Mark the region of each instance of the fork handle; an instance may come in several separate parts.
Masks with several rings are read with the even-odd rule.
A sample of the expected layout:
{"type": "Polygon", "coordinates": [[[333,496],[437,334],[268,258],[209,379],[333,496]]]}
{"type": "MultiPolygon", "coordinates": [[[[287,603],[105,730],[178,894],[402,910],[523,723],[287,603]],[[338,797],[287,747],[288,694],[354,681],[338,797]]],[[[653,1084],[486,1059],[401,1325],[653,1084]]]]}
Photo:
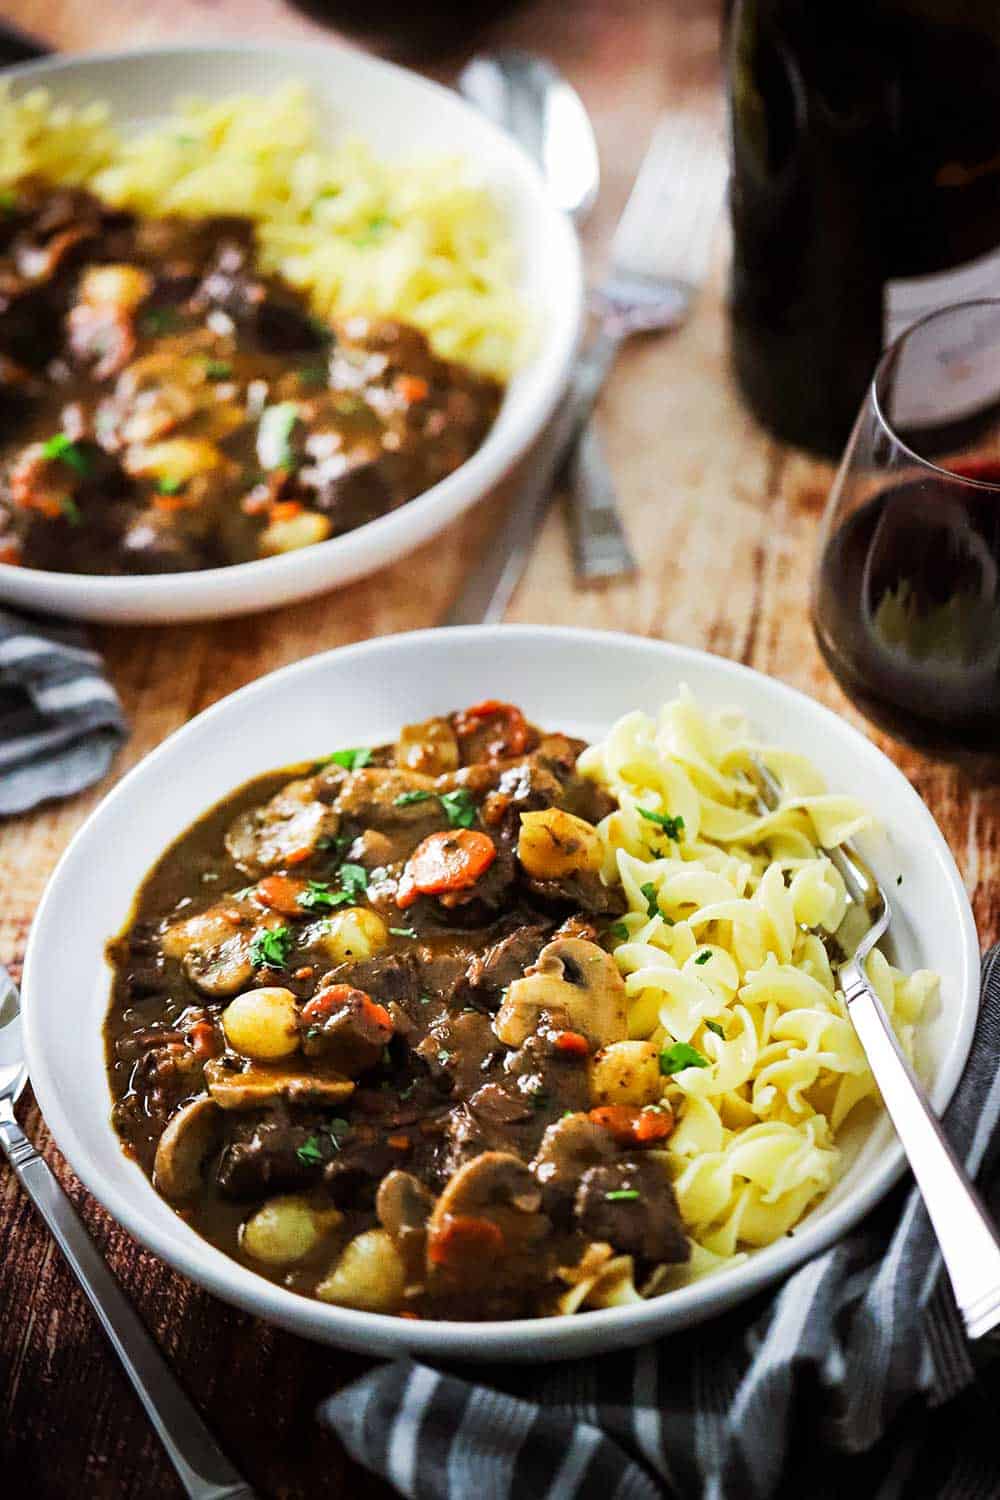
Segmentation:
{"type": "Polygon", "coordinates": [[[997,1231],[963,1167],[944,1134],[923,1089],[900,1048],[882,1006],[859,961],[852,959],[841,968],[840,977],[850,1016],[866,1054],[872,1072],[918,1184],[941,1251],[968,1338],[980,1338],[1000,1323],[1000,1241],[997,1231]]]}
{"type": "Polygon", "coordinates": [[[113,1346],[190,1500],[254,1500],[254,1493],[219,1448],[199,1414],[174,1377],[160,1351],[104,1261],[71,1204],[48,1167],[12,1117],[0,1118],[0,1146],[55,1238],[113,1346]]]}

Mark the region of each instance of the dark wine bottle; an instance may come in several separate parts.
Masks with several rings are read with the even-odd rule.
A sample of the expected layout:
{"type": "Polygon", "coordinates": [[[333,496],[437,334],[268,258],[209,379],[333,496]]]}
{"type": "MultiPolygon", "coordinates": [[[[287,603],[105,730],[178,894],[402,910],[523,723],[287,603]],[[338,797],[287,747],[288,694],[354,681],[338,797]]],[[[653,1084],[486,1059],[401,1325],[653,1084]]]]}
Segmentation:
{"type": "Polygon", "coordinates": [[[918,318],[951,302],[1000,295],[1000,0],[735,0],[727,32],[732,162],[732,356],[736,377],[752,409],[779,437],[831,455],[843,446],[882,348],[918,318]]]}

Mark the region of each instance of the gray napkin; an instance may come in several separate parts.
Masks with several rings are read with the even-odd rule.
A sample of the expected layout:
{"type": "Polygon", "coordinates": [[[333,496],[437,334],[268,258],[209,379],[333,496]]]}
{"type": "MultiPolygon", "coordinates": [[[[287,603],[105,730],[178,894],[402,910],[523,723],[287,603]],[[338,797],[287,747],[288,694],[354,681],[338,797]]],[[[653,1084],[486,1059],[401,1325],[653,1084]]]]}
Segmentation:
{"type": "MultiPolygon", "coordinates": [[[[996,1500],[1000,1493],[1000,1362],[990,1363],[990,1341],[968,1345],[922,1202],[911,1181],[895,1191],[853,1234],[805,1265],[779,1288],[709,1323],[635,1351],[546,1366],[438,1369],[409,1360],[383,1365],[321,1404],[319,1419],[335,1429],[354,1458],[390,1481],[402,1495],[430,1500],[655,1500],[662,1496],[719,1500],[932,1500],[996,1500]]],[[[997,1215],[1000,1200],[1000,945],[984,959],[982,1004],[970,1060],[944,1121],[949,1135],[997,1215]]]]}
{"type": "Polygon", "coordinates": [[[103,778],[128,731],[117,694],[103,675],[100,656],[88,648],[81,632],[63,623],[0,611],[0,816],[22,812],[45,800],[69,796],[103,778]]]}

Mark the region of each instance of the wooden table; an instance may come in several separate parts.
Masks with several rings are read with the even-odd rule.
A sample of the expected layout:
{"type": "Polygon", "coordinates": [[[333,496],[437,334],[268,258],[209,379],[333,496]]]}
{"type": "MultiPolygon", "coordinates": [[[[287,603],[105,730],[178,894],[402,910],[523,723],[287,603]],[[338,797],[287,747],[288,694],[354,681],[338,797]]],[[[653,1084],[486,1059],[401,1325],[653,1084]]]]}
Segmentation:
{"type": "MultiPolygon", "coordinates": [[[[706,648],[776,674],[859,723],[819,661],[806,618],[808,577],[830,470],[769,440],[740,406],[727,377],[722,289],[725,248],[721,234],[717,273],[692,322],[680,335],[635,347],[624,356],[599,414],[607,452],[617,476],[641,571],[636,581],[599,591],[574,590],[562,518],[553,512],[510,618],[621,629],[706,648]]],[[[44,1497],[174,1497],[177,1483],[70,1274],[11,1174],[0,1172],[0,1448],[6,1477],[21,1469],[21,1493],[44,1497]]],[[[22,1120],[70,1192],[94,1237],[224,1445],[263,1496],[386,1495],[312,1420],[316,1400],[364,1371],[363,1359],[318,1348],[227,1308],[139,1249],[86,1194],[64,1165],[31,1101],[22,1120]]],[[[119,776],[186,719],[260,674],[326,647],[436,623],[500,514],[501,495],[421,552],[351,588],[281,612],[214,624],[99,632],[99,643],[133,726],[114,771],[119,776]]],[[[679,103],[719,111],[718,0],[542,0],[522,5],[490,39],[551,55],[578,86],[595,119],[604,165],[604,190],[586,241],[597,262],[658,112],[679,103]]],[[[136,45],[173,37],[331,35],[274,0],[8,0],[4,15],[63,50],[136,45]]],[[[958,775],[874,736],[905,770],[941,824],[967,881],[984,946],[1000,936],[1000,793],[971,789],[958,775]]],[[[18,971],[30,922],[47,877],[72,833],[108,789],[110,779],[92,792],[0,826],[0,957],[18,971]]],[[[461,60],[434,70],[447,80],[461,60]]]]}

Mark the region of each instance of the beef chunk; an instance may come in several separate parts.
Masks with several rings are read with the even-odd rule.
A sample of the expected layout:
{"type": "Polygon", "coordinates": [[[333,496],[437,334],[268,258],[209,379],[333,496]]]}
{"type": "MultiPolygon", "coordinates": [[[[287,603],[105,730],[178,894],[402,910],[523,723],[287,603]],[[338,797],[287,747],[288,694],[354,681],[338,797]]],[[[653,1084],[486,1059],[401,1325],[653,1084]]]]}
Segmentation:
{"type": "Polygon", "coordinates": [[[280,1120],[267,1120],[245,1126],[247,1134],[224,1147],[216,1173],[219,1190],[227,1198],[242,1199],[264,1196],[270,1193],[294,1190],[312,1181],[316,1168],[299,1157],[298,1150],[310,1139],[311,1131],[306,1126],[290,1124],[280,1120]]]}
{"type": "Polygon", "coordinates": [[[223,242],[192,299],[192,305],[197,311],[211,306],[226,313],[263,353],[290,353],[318,350],[326,341],[326,335],[292,296],[253,271],[253,250],[247,244],[231,239],[223,242]]]}
{"type": "MultiPolygon", "coordinates": [[[[311,503],[314,509],[330,517],[336,534],[355,528],[385,513],[393,507],[393,495],[381,465],[377,460],[353,464],[341,472],[331,475],[325,473],[323,464],[318,465],[316,471],[318,478],[315,495],[311,503]]],[[[308,485],[308,469],[303,476],[303,482],[308,485]]]]}
{"type": "Polygon", "coordinates": [[[411,1016],[413,1006],[418,1005],[422,988],[421,969],[415,954],[408,952],[384,954],[364,961],[345,964],[332,971],[328,977],[329,983],[347,983],[367,993],[374,1000],[386,1007],[393,1002],[399,1005],[411,1016]]]}
{"type": "MultiPolygon", "coordinates": [[[[336,1071],[352,1078],[374,1066],[394,1034],[390,1019],[386,1019],[385,1008],[374,1003],[364,991],[350,987],[323,1019],[309,1025],[303,1044],[307,1056],[320,1058],[336,1071]]],[[[320,1005],[327,990],[320,989],[310,1004],[320,1005]]]]}
{"type": "Polygon", "coordinates": [[[577,911],[599,916],[619,916],[625,908],[619,893],[603,884],[598,873],[590,871],[581,871],[574,874],[556,879],[530,879],[525,882],[528,890],[541,901],[563,906],[570,905],[577,911]]]}
{"type": "Polygon", "coordinates": [[[657,1262],[676,1262],[688,1260],[690,1252],[671,1184],[662,1166],[655,1161],[637,1156],[590,1167],[583,1174],[574,1198],[574,1216],[580,1230],[592,1241],[607,1241],[617,1250],[657,1262]]]}
{"type": "Polygon", "coordinates": [[[458,1003],[482,1007],[495,1011],[499,1005],[503,990],[522,975],[527,968],[535,962],[549,935],[550,927],[540,924],[523,924],[498,940],[483,952],[474,954],[469,963],[456,995],[458,1003]]]}
{"type": "Polygon", "coordinates": [[[593,1122],[581,1111],[561,1118],[547,1128],[531,1167],[542,1189],[547,1212],[557,1223],[568,1222],[574,1199],[582,1177],[592,1167],[613,1161],[618,1154],[617,1144],[609,1131],[593,1122]]]}
{"type": "Polygon", "coordinates": [[[428,1035],[416,1049],[417,1055],[425,1061],[433,1076],[438,1077],[461,1096],[466,1096],[477,1088],[493,1062],[498,1061],[502,1049],[487,1015],[477,1011],[468,1011],[454,1015],[444,1014],[437,1019],[428,1035]]]}

